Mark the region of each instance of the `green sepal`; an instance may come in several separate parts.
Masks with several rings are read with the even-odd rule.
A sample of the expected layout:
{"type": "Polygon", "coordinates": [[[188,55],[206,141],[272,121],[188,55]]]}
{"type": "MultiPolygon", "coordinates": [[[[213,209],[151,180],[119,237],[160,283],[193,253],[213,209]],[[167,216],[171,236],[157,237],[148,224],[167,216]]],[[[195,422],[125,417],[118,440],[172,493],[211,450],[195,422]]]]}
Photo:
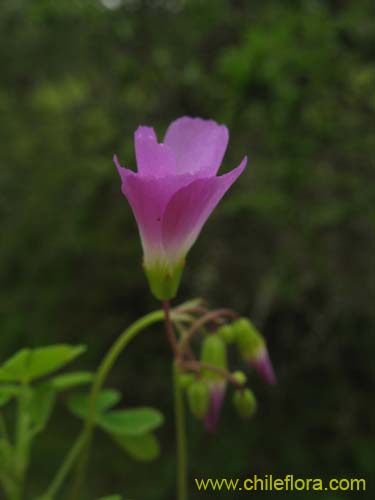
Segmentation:
{"type": "Polygon", "coordinates": [[[256,329],[252,323],[246,318],[240,318],[233,323],[233,328],[235,332],[237,346],[240,354],[243,358],[248,359],[254,359],[265,346],[265,342],[262,336],[256,329]]]}
{"type": "Polygon", "coordinates": [[[185,263],[185,261],[183,260],[174,265],[173,269],[161,264],[155,264],[151,266],[144,266],[146,275],[152,292],[155,297],[160,300],[168,300],[174,298],[177,293],[181,278],[185,263]]]}

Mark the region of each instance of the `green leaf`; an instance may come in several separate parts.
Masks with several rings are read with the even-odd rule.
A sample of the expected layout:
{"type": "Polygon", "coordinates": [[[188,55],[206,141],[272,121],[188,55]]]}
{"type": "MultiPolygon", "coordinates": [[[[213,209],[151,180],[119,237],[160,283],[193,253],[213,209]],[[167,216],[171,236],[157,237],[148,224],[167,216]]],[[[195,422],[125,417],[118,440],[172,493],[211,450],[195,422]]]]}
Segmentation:
{"type": "Polygon", "coordinates": [[[32,426],[32,431],[34,435],[42,431],[45,427],[49,419],[53,409],[56,397],[55,390],[48,384],[43,384],[36,388],[32,391],[31,400],[29,407],[30,418],[32,426]]]}
{"type": "Polygon", "coordinates": [[[51,379],[50,383],[53,388],[58,391],[62,391],[77,386],[91,383],[94,377],[93,373],[86,371],[81,371],[79,372],[73,372],[56,376],[51,379]]]}
{"type": "Polygon", "coordinates": [[[29,382],[37,378],[41,377],[57,370],[71,361],[86,350],[85,346],[80,345],[74,346],[64,344],[56,345],[33,349],[24,349],[18,352],[3,364],[0,368],[0,381],[25,382],[29,382]]]}
{"type": "Polygon", "coordinates": [[[102,497],[99,499],[97,500],[122,500],[122,497],[119,495],[112,495],[110,496],[102,497]]]}
{"type": "Polygon", "coordinates": [[[119,435],[136,436],[144,434],[162,425],[163,421],[163,416],[159,411],[152,408],[136,408],[131,409],[112,411],[101,415],[98,422],[100,426],[109,433],[119,435]]]}
{"type": "MultiPolygon", "coordinates": [[[[96,412],[97,416],[115,405],[119,402],[121,398],[121,394],[117,391],[112,389],[105,389],[100,392],[97,398],[96,403],[96,412]]],[[[75,394],[70,397],[68,401],[68,406],[71,412],[77,416],[84,419],[87,415],[89,407],[89,395],[86,393],[83,394],[75,394]]]]}
{"type": "Polygon", "coordinates": [[[133,458],[140,461],[149,461],[153,460],[159,456],[160,452],[160,447],[158,439],[151,433],[147,433],[142,435],[136,436],[127,436],[111,435],[112,439],[126,452],[133,458]]]}
{"type": "Polygon", "coordinates": [[[14,385],[0,385],[0,407],[6,404],[12,397],[16,396],[19,392],[19,387],[14,385]]]}

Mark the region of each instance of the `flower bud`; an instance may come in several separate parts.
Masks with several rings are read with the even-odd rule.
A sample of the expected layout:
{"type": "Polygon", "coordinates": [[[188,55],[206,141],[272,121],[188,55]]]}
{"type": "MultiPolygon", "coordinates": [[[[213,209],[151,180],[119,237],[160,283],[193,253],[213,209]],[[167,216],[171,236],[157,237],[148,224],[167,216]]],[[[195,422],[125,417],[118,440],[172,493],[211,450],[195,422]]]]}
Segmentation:
{"type": "Polygon", "coordinates": [[[219,330],[217,330],[216,334],[221,338],[228,344],[234,343],[235,339],[235,331],[232,326],[233,325],[226,324],[217,329],[219,330]]]}
{"type": "Polygon", "coordinates": [[[220,413],[224,398],[225,394],[226,386],[226,382],[223,380],[210,380],[209,383],[209,389],[210,399],[208,411],[205,417],[205,427],[207,432],[214,433],[217,429],[220,413]]]}
{"type": "Polygon", "coordinates": [[[195,379],[194,375],[190,373],[180,373],[178,376],[178,381],[181,388],[184,389],[188,388],[195,379]]]}
{"type": "Polygon", "coordinates": [[[245,419],[252,417],[256,410],[256,406],[257,406],[255,397],[253,393],[250,389],[246,388],[247,389],[240,389],[235,391],[233,401],[235,407],[240,417],[245,419]]]}
{"type": "Polygon", "coordinates": [[[243,385],[245,385],[247,381],[247,378],[244,372],[240,371],[237,371],[232,373],[232,376],[238,384],[243,385]]]}
{"type": "MultiPolygon", "coordinates": [[[[227,368],[227,359],[226,346],[224,342],[221,338],[216,335],[208,335],[204,340],[202,345],[201,360],[203,362],[214,366],[221,369],[226,370],[227,368]]],[[[208,379],[215,380],[222,380],[222,376],[214,371],[204,369],[203,372],[203,376],[208,379]]]]}
{"type": "Polygon", "coordinates": [[[235,332],[236,340],[239,351],[242,356],[246,359],[254,357],[257,353],[264,345],[264,340],[263,338],[248,319],[244,318],[241,318],[233,323],[233,328],[235,332]]]}
{"type": "Polygon", "coordinates": [[[255,368],[258,373],[268,384],[276,384],[276,379],[265,342],[264,338],[262,336],[255,328],[249,320],[245,318],[242,318],[233,323],[233,327],[235,330],[237,346],[240,354],[246,360],[255,368]]]}
{"type": "Polygon", "coordinates": [[[276,378],[270,358],[266,346],[264,346],[257,354],[254,358],[249,360],[251,364],[262,378],[269,384],[273,385],[277,382],[276,378]]]}
{"type": "MultiPolygon", "coordinates": [[[[207,380],[208,383],[210,399],[208,411],[205,417],[205,427],[208,432],[216,432],[221,408],[225,394],[226,386],[226,380],[218,373],[208,369],[204,369],[202,372],[203,377],[207,380]]],[[[202,346],[201,361],[214,366],[223,370],[227,370],[227,359],[226,346],[223,339],[216,335],[209,335],[204,340],[202,346]]]]}
{"type": "Polygon", "coordinates": [[[207,414],[209,407],[210,396],[208,387],[207,382],[201,380],[197,380],[192,382],[187,389],[187,393],[189,405],[191,412],[198,418],[203,418],[207,414]]]}

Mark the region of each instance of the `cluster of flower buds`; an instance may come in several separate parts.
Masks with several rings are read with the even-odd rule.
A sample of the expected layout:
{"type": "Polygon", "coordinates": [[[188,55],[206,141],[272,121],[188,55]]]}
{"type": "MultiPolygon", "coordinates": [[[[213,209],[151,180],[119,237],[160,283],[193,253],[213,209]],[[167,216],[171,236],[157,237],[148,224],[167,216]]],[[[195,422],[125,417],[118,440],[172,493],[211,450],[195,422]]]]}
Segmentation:
{"type": "Polygon", "coordinates": [[[180,363],[180,384],[186,391],[189,408],[194,416],[204,420],[205,427],[208,432],[214,432],[217,428],[220,413],[228,385],[234,386],[233,405],[241,418],[251,418],[255,412],[257,404],[254,394],[247,386],[247,376],[241,371],[230,372],[228,369],[227,350],[230,344],[235,345],[240,356],[244,360],[257,371],[260,376],[269,384],[276,384],[276,379],[268,353],[265,341],[263,337],[247,318],[239,318],[230,323],[222,324],[215,330],[208,333],[204,331],[204,335],[199,360],[182,359],[180,363]]]}

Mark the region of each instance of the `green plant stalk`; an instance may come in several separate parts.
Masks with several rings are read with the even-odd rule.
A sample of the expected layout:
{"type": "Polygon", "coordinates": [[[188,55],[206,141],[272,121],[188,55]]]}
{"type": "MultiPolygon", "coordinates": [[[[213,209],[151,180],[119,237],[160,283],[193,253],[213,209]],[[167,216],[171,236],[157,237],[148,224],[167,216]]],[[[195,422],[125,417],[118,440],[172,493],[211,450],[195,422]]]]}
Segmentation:
{"type": "Polygon", "coordinates": [[[187,449],[186,436],[185,413],[183,394],[183,392],[179,383],[178,372],[178,368],[176,362],[173,365],[173,377],[174,393],[175,415],[176,448],[177,454],[177,475],[176,479],[177,483],[177,500],[187,500],[187,449]]]}
{"type": "Polygon", "coordinates": [[[80,434],[70,450],[66,458],[57,472],[54,478],[46,492],[43,496],[38,498],[38,500],[53,500],[53,499],[64,482],[74,464],[82,449],[84,442],[84,438],[83,434],[80,434]]]}
{"type": "MultiPolygon", "coordinates": [[[[80,455],[83,457],[80,462],[75,481],[72,490],[70,498],[78,498],[80,487],[83,481],[86,463],[91,436],[94,425],[95,406],[97,397],[103,385],[108,374],[118,357],[126,346],[136,335],[149,326],[164,319],[164,311],[159,310],[148,314],[138,320],[125,330],[117,339],[110,349],[100,365],[93,383],[90,394],[89,412],[85,422],[83,430],[65,459],[45,494],[40,497],[40,500],[52,500],[63,483],[64,480],[80,455]]],[[[172,318],[186,320],[184,313],[172,313],[172,318]]]]}
{"type": "Polygon", "coordinates": [[[73,486],[72,492],[70,497],[72,500],[80,498],[80,491],[84,476],[92,433],[94,426],[95,408],[97,397],[103,385],[108,374],[121,353],[130,341],[140,332],[149,326],[164,319],[164,311],[158,310],[144,316],[135,322],[122,333],[117,339],[108,352],[100,365],[93,383],[90,395],[89,409],[82,433],[83,442],[81,452],[81,460],[78,466],[76,477],[73,486]]]}

